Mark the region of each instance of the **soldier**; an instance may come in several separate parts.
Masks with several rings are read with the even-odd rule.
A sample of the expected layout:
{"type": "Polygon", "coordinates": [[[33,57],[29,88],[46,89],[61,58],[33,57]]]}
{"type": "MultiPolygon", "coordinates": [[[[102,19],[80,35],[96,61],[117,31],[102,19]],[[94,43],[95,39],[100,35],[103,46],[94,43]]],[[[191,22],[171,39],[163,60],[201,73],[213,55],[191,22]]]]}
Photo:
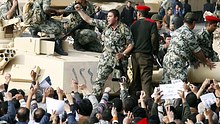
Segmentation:
{"type": "Polygon", "coordinates": [[[163,17],[159,14],[156,14],[152,15],[151,19],[155,21],[157,26],[158,31],[161,30],[161,29],[163,25],[162,26],[163,17]]]}
{"type": "Polygon", "coordinates": [[[168,49],[163,61],[163,74],[161,83],[170,83],[171,80],[176,79],[181,79],[181,80],[186,82],[187,80],[187,69],[189,65],[189,62],[192,58],[194,56],[198,59],[204,64],[208,66],[211,69],[215,67],[215,64],[210,61],[211,60],[206,59],[201,48],[198,44],[195,34],[191,31],[194,29],[196,22],[196,16],[194,13],[190,12],[185,15],[184,20],[184,25],[182,26],[173,33],[168,49]]]}
{"type": "Polygon", "coordinates": [[[212,61],[214,62],[218,62],[219,60],[218,54],[213,50],[213,45],[212,47],[213,41],[213,33],[217,28],[217,23],[220,22],[220,19],[214,16],[206,16],[205,19],[206,20],[205,24],[205,28],[204,28],[200,31],[197,33],[198,43],[199,45],[202,49],[204,53],[206,58],[208,58],[212,61]]]}
{"type": "MultiPolygon", "coordinates": [[[[147,98],[150,98],[150,96],[153,91],[152,79],[153,67],[153,55],[151,54],[157,55],[159,47],[159,35],[155,21],[150,19],[146,18],[150,9],[149,7],[140,5],[138,6],[137,7],[137,11],[138,9],[137,16],[138,20],[131,25],[131,31],[134,38],[134,44],[135,42],[134,48],[132,51],[131,62],[132,60],[133,77],[133,81],[130,87],[129,88],[130,93],[132,96],[136,96],[136,91],[139,91],[144,90],[147,98]]],[[[161,20],[162,22],[162,18],[161,16],[161,20]]]]}
{"type": "MultiPolygon", "coordinates": [[[[74,41],[73,48],[80,51],[85,51],[85,50],[97,52],[102,52],[103,47],[102,46],[100,42],[101,42],[97,37],[97,35],[95,31],[94,30],[94,26],[91,26],[85,23],[84,22],[82,26],[80,26],[80,29],[76,30],[73,34],[74,41]]],[[[83,11],[90,16],[94,16],[92,15],[95,14],[95,9],[92,3],[88,1],[84,0],[76,0],[76,1],[72,3],[68,6],[66,7],[64,11],[67,12],[72,12],[72,14],[70,22],[70,26],[69,30],[70,30],[81,23],[82,23],[82,20],[79,14],[74,12],[74,7],[76,3],[79,4],[77,3],[81,4],[83,11]]]]}
{"type": "MultiPolygon", "coordinates": [[[[35,8],[40,8],[38,7],[39,5],[42,10],[40,13],[42,21],[41,23],[31,23],[30,30],[32,34],[33,37],[37,36],[37,32],[40,31],[41,31],[47,34],[52,34],[54,35],[56,40],[55,41],[55,52],[61,55],[68,55],[68,53],[64,52],[62,48],[62,44],[60,38],[62,37],[62,33],[63,29],[60,22],[56,20],[51,18],[51,14],[59,15],[63,13],[62,12],[58,10],[56,10],[52,8],[50,8],[51,2],[51,0],[35,0],[34,3],[36,2],[37,3],[32,5],[37,7],[32,7],[35,8]]],[[[24,14],[23,17],[26,18],[27,18],[27,15],[24,14]]]]}
{"type": "MultiPolygon", "coordinates": [[[[133,47],[133,41],[131,33],[128,27],[124,24],[119,21],[119,11],[115,9],[110,10],[108,13],[107,18],[107,22],[106,20],[102,20],[94,19],[87,15],[81,10],[81,7],[78,3],[75,7],[75,8],[83,19],[84,20],[88,23],[97,27],[100,28],[104,29],[101,37],[103,42],[104,46],[103,52],[100,57],[97,72],[97,78],[95,83],[93,87],[93,93],[97,95],[101,93],[102,86],[103,87],[105,82],[108,77],[113,71],[119,60],[120,60],[123,68],[123,71],[126,72],[127,70],[128,59],[127,56],[131,51],[133,47]]],[[[117,76],[120,76],[119,72],[117,76]]],[[[119,78],[121,77],[116,77],[119,78]]]]}
{"type": "Polygon", "coordinates": [[[18,1],[19,0],[8,0],[0,6],[0,19],[7,20],[11,19],[11,18],[19,16],[18,1]]]}

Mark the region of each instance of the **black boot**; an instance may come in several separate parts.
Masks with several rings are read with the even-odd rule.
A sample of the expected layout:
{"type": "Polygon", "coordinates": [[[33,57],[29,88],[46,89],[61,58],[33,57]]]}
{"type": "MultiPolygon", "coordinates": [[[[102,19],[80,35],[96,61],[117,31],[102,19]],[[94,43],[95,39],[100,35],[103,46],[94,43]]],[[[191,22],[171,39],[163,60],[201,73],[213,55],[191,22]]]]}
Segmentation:
{"type": "Polygon", "coordinates": [[[65,52],[64,51],[62,48],[62,41],[60,40],[55,40],[55,50],[54,51],[59,54],[62,55],[67,56],[68,54],[69,53],[65,52]]]}
{"type": "Polygon", "coordinates": [[[37,29],[30,29],[31,36],[37,38],[41,37],[40,36],[39,37],[38,32],[41,32],[37,29]]]}

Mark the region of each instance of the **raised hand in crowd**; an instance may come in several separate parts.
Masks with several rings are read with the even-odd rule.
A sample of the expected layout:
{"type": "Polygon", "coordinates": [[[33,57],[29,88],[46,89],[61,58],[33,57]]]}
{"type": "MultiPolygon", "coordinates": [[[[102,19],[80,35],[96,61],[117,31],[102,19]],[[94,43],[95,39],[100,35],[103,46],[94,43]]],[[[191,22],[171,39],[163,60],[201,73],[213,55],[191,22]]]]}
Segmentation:
{"type": "Polygon", "coordinates": [[[220,97],[217,96],[216,101],[216,105],[219,109],[220,107],[220,97]]]}
{"type": "Polygon", "coordinates": [[[204,113],[200,113],[196,115],[196,121],[199,122],[203,122],[205,119],[204,113]]]}
{"type": "Polygon", "coordinates": [[[49,88],[44,89],[43,94],[42,103],[46,103],[46,97],[48,97],[52,98],[54,93],[54,91],[52,87],[47,87],[49,88]]]}
{"type": "Polygon", "coordinates": [[[185,123],[186,124],[194,124],[192,120],[188,119],[187,120],[185,123]]]}
{"type": "Polygon", "coordinates": [[[178,93],[181,99],[182,99],[182,103],[186,102],[185,101],[185,98],[184,91],[178,90],[178,93]]]}
{"type": "Polygon", "coordinates": [[[111,88],[110,87],[106,87],[104,91],[106,93],[110,93],[111,92],[111,88]]]}
{"type": "Polygon", "coordinates": [[[124,118],[123,123],[124,124],[129,124],[134,120],[134,116],[133,116],[132,112],[128,111],[127,116],[124,118]]]}
{"type": "Polygon", "coordinates": [[[57,90],[58,98],[59,100],[63,100],[63,92],[64,94],[63,90],[58,87],[57,86],[56,92],[57,90]]]}
{"type": "Polygon", "coordinates": [[[214,112],[210,109],[205,109],[204,113],[205,119],[208,119],[208,124],[213,124],[213,120],[212,117],[214,114],[214,112]]]}
{"type": "Polygon", "coordinates": [[[117,108],[113,106],[111,110],[111,114],[113,118],[112,119],[112,123],[117,122],[118,122],[118,117],[116,109],[117,108]]]}
{"type": "Polygon", "coordinates": [[[9,83],[10,83],[11,79],[11,75],[9,73],[5,75],[5,83],[0,84],[0,92],[7,92],[9,83]]]}
{"type": "Polygon", "coordinates": [[[188,84],[191,91],[195,94],[197,94],[198,90],[198,87],[194,85],[189,82],[188,84]]]}
{"type": "Polygon", "coordinates": [[[206,86],[207,88],[210,84],[210,79],[208,79],[206,78],[202,84],[202,85],[199,89],[199,90],[196,95],[197,97],[198,100],[205,89],[206,91],[206,86]]]}
{"type": "Polygon", "coordinates": [[[9,73],[5,75],[5,84],[9,85],[8,84],[10,83],[11,79],[11,75],[9,73]]]}
{"type": "Polygon", "coordinates": [[[82,92],[84,96],[90,95],[91,93],[88,89],[86,85],[87,84],[81,84],[78,86],[80,91],[82,92]]]}
{"type": "Polygon", "coordinates": [[[218,83],[214,78],[213,81],[213,89],[215,90],[215,94],[216,96],[220,96],[220,87],[218,83]]]}
{"type": "Polygon", "coordinates": [[[78,92],[78,82],[76,80],[72,79],[71,82],[71,88],[73,92],[78,92]]]}
{"type": "Polygon", "coordinates": [[[71,94],[72,93],[65,93],[67,99],[69,103],[69,105],[70,105],[74,104],[73,97],[71,94]]]}
{"type": "Polygon", "coordinates": [[[170,110],[170,106],[166,106],[165,110],[166,109],[167,116],[167,120],[165,121],[168,121],[164,123],[169,123],[174,122],[174,113],[170,110]]]}
{"type": "Polygon", "coordinates": [[[11,101],[13,98],[11,93],[9,92],[7,92],[3,95],[5,95],[5,100],[7,101],[11,101]]]}
{"type": "Polygon", "coordinates": [[[141,91],[140,98],[138,101],[141,105],[141,107],[146,109],[145,98],[146,100],[146,95],[145,91],[141,91]]]}
{"type": "Polygon", "coordinates": [[[159,105],[161,102],[161,97],[163,96],[162,91],[161,92],[158,88],[155,94],[154,100],[154,104],[155,103],[159,105]]]}
{"type": "Polygon", "coordinates": [[[56,111],[52,111],[50,118],[50,120],[52,123],[53,124],[58,124],[58,115],[56,111]]]}

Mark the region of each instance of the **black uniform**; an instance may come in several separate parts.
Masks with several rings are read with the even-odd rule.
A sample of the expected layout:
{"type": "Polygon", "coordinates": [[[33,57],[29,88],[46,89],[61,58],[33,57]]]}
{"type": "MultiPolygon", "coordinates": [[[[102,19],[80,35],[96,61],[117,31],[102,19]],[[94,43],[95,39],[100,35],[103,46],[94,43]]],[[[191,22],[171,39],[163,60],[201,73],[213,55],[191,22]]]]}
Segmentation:
{"type": "Polygon", "coordinates": [[[146,19],[140,19],[133,24],[131,26],[131,31],[134,38],[134,42],[135,44],[132,53],[131,61],[132,59],[133,77],[133,81],[131,85],[129,90],[130,90],[131,95],[135,95],[136,91],[144,90],[146,94],[147,97],[151,97],[150,96],[153,91],[152,83],[153,63],[153,59],[152,54],[153,54],[157,55],[159,47],[159,36],[156,24],[153,20],[145,18],[146,19]]]}

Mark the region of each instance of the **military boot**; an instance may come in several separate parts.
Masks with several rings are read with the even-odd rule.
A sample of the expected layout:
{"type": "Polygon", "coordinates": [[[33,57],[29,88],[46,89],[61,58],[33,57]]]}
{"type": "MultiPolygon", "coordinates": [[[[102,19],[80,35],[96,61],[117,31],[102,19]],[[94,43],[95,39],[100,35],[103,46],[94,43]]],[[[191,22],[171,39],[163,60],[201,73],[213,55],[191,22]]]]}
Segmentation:
{"type": "Polygon", "coordinates": [[[55,50],[54,51],[59,54],[62,55],[67,56],[68,54],[66,51],[65,53],[62,47],[62,41],[60,40],[55,40],[55,50]]]}
{"type": "Polygon", "coordinates": [[[38,32],[41,32],[37,29],[30,29],[31,36],[37,38],[41,37],[40,36],[39,37],[38,32]]]}

